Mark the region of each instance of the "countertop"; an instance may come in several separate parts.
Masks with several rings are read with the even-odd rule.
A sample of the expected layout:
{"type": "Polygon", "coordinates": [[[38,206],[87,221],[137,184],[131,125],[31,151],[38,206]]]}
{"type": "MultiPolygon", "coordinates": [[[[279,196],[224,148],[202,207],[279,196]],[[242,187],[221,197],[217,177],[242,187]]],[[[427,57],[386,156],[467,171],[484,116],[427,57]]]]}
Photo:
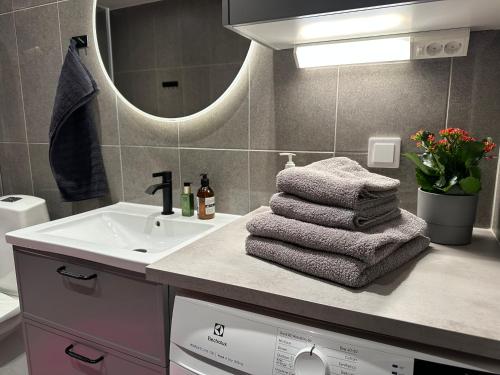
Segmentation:
{"type": "Polygon", "coordinates": [[[500,246],[491,231],[486,229],[475,229],[473,243],[467,246],[454,247],[432,244],[428,251],[401,268],[377,280],[369,286],[361,289],[352,289],[296,272],[245,254],[246,223],[253,215],[267,209],[260,208],[200,240],[191,244],[147,267],[146,276],[149,280],[185,289],[231,299],[327,322],[386,335],[398,338],[496,359],[500,359],[500,246]]]}

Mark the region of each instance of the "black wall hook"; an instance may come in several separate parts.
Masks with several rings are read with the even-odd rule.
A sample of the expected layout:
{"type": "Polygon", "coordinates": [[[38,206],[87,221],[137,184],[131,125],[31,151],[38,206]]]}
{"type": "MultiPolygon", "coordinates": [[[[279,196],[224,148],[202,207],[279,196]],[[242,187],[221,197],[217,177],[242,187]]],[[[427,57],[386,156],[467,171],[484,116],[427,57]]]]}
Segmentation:
{"type": "Polygon", "coordinates": [[[88,48],[88,36],[86,35],[82,35],[80,36],[75,36],[71,38],[72,42],[74,40],[76,43],[76,49],[79,49],[88,48]]]}

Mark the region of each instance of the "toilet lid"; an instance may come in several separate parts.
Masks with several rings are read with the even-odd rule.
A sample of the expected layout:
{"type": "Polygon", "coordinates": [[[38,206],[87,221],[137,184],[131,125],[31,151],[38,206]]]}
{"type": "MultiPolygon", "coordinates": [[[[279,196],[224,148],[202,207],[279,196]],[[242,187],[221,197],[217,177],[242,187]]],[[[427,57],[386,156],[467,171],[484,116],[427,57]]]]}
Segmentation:
{"type": "Polygon", "coordinates": [[[20,308],[19,299],[15,297],[9,296],[0,292],[0,326],[5,322],[11,318],[14,317],[20,313],[20,308]]]}

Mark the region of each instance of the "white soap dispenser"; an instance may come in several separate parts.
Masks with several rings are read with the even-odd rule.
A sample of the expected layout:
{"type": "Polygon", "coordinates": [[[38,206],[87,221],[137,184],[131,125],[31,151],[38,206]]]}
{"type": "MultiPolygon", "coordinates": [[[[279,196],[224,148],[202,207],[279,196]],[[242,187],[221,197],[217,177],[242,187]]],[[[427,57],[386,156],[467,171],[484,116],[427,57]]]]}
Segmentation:
{"type": "Polygon", "coordinates": [[[278,155],[283,156],[288,156],[288,160],[286,164],[285,165],[285,169],[294,167],[296,166],[293,160],[293,157],[297,155],[293,153],[281,153],[278,155]]]}

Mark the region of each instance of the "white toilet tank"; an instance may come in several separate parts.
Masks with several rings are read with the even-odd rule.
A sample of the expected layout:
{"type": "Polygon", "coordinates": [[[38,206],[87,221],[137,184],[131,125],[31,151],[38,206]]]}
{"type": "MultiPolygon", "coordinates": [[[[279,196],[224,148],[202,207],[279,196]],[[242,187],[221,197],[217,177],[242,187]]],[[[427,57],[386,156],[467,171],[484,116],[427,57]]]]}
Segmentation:
{"type": "Polygon", "coordinates": [[[18,296],[12,246],[5,241],[5,234],[8,232],[30,226],[49,221],[49,217],[45,200],[37,197],[21,195],[0,196],[0,292],[15,296],[18,296]]]}

